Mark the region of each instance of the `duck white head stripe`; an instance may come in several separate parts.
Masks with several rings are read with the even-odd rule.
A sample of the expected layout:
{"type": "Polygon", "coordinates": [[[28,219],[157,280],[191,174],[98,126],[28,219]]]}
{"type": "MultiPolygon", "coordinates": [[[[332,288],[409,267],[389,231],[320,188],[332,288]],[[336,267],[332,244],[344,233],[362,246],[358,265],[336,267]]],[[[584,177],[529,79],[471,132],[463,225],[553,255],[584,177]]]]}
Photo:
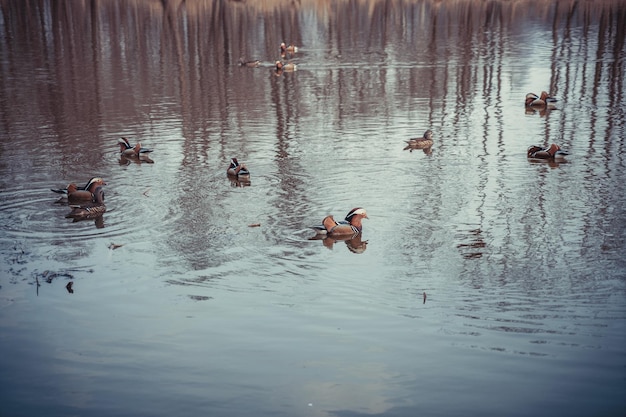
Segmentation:
{"type": "Polygon", "coordinates": [[[348,213],[345,219],[349,221],[350,218],[355,215],[360,215],[367,216],[366,210],[362,208],[354,208],[348,213]]]}

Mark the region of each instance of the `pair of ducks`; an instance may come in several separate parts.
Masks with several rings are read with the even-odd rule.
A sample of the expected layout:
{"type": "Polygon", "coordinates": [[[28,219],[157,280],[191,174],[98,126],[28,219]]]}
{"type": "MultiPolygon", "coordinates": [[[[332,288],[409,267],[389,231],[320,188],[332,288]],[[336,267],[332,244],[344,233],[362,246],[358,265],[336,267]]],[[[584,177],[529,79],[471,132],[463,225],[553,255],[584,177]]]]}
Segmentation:
{"type": "MultiPolygon", "coordinates": [[[[79,186],[74,183],[70,183],[65,189],[52,189],[53,192],[65,194],[72,210],[65,218],[73,218],[77,220],[89,219],[93,219],[100,216],[106,212],[106,206],[104,202],[104,193],[103,186],[107,184],[101,177],[93,177],[83,186],[79,186]]],[[[245,177],[250,175],[250,173],[244,164],[239,164],[236,158],[232,158],[227,173],[238,177],[245,177]]],[[[141,149],[139,143],[135,148],[141,149]]],[[[134,154],[139,155],[139,153],[134,154]]]]}
{"type": "MultiPolygon", "coordinates": [[[[546,147],[538,145],[533,145],[528,148],[527,153],[527,158],[542,159],[558,159],[568,155],[568,152],[561,149],[559,145],[553,143],[546,147]]],[[[404,149],[427,149],[433,146],[432,131],[428,129],[421,138],[416,138],[406,141],[408,145],[404,149]]]]}
{"type": "MultiPolygon", "coordinates": [[[[278,59],[275,63],[275,69],[277,73],[281,73],[284,71],[295,71],[297,68],[296,64],[290,62],[286,63],[278,59]]],[[[284,41],[280,45],[280,52],[282,57],[284,57],[288,54],[294,55],[298,51],[298,47],[292,44],[286,45],[284,41]]],[[[242,66],[254,68],[258,67],[262,64],[260,60],[245,61],[241,56],[239,60],[239,65],[242,66]]]]}
{"type": "Polygon", "coordinates": [[[53,192],[65,194],[72,211],[66,215],[66,218],[74,218],[75,220],[94,219],[106,212],[106,207],[104,203],[104,193],[103,186],[107,184],[101,177],[93,177],[83,186],[79,186],[74,183],[70,183],[65,189],[52,189],[53,192]]]}
{"type": "MultiPolygon", "coordinates": [[[[325,234],[329,236],[351,236],[361,232],[362,228],[362,219],[368,218],[366,210],[362,208],[353,208],[347,215],[343,221],[337,222],[331,214],[324,218],[321,225],[312,227],[319,234],[325,234]]],[[[240,164],[236,158],[232,158],[230,164],[227,169],[227,175],[232,177],[243,178],[249,178],[250,172],[245,164],[240,164]]]]}
{"type": "MultiPolygon", "coordinates": [[[[298,47],[292,44],[288,45],[286,45],[283,41],[280,46],[281,57],[285,57],[288,55],[293,55],[298,52],[298,47]]],[[[295,71],[297,68],[296,64],[288,62],[289,63],[285,63],[279,60],[275,64],[275,69],[277,72],[288,71],[295,71]]]]}
{"type": "MultiPolygon", "coordinates": [[[[71,212],[66,215],[66,218],[74,218],[75,220],[92,219],[99,217],[106,212],[106,206],[104,202],[104,191],[103,186],[107,184],[101,177],[93,177],[83,186],[79,186],[74,183],[70,183],[63,189],[52,189],[52,191],[58,193],[66,195],[69,204],[71,208],[71,212]]],[[[140,143],[133,145],[130,144],[127,138],[123,137],[117,140],[120,147],[120,156],[127,158],[141,158],[145,154],[152,152],[152,149],[143,148],[140,143]]]]}
{"type": "MultiPolygon", "coordinates": [[[[553,143],[546,147],[539,145],[533,145],[528,148],[526,157],[536,159],[547,159],[552,160],[561,158],[569,154],[562,150],[559,145],[553,143]]],[[[558,100],[550,95],[545,91],[542,91],[540,95],[533,93],[528,93],[525,98],[525,105],[527,108],[540,109],[553,109],[555,105],[553,104],[558,100]]]]}

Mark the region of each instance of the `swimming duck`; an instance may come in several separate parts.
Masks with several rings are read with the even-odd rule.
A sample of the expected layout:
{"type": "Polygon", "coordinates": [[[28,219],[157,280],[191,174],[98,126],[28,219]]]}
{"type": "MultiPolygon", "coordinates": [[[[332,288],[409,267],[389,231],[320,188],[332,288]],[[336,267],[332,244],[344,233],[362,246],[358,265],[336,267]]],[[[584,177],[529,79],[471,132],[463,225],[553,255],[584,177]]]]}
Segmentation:
{"type": "Polygon", "coordinates": [[[106,212],[106,207],[104,203],[104,192],[102,186],[98,186],[94,191],[94,201],[91,203],[80,205],[71,205],[72,211],[66,215],[66,218],[74,218],[75,220],[94,219],[100,216],[106,212]]]}
{"type": "Polygon", "coordinates": [[[118,141],[120,148],[120,155],[127,157],[138,157],[142,154],[152,152],[152,149],[142,148],[140,143],[138,143],[134,146],[130,144],[127,138],[121,137],[118,141]]]}
{"type": "Polygon", "coordinates": [[[296,45],[291,44],[287,46],[283,41],[280,46],[280,50],[282,55],[286,54],[287,53],[293,54],[297,52],[298,52],[298,47],[294,46],[296,45]]]}
{"type": "Polygon", "coordinates": [[[237,158],[232,158],[229,166],[227,169],[227,174],[233,176],[241,177],[242,176],[248,176],[251,174],[250,173],[245,164],[239,164],[237,160],[237,158]]]}
{"type": "Polygon", "coordinates": [[[540,96],[534,93],[527,93],[525,100],[525,105],[528,107],[537,107],[554,106],[554,102],[558,100],[548,95],[547,91],[542,91],[540,96]]]}
{"type": "Polygon", "coordinates": [[[243,58],[240,58],[239,60],[239,64],[240,66],[251,67],[257,67],[259,66],[261,62],[258,60],[248,61],[244,61],[243,58]]]}
{"type": "Polygon", "coordinates": [[[410,148],[419,149],[424,149],[432,147],[433,143],[433,138],[432,140],[433,135],[431,130],[427,130],[422,137],[409,139],[406,143],[408,144],[406,149],[410,148]]]}
{"type": "Polygon", "coordinates": [[[362,218],[368,218],[366,211],[362,208],[353,208],[345,218],[345,221],[336,221],[332,215],[326,216],[322,221],[322,225],[313,227],[318,234],[325,234],[334,236],[345,235],[352,235],[361,232],[362,228],[362,218]]]}
{"type": "Polygon", "coordinates": [[[94,177],[88,180],[86,185],[77,185],[74,183],[68,184],[67,187],[63,188],[52,188],[49,190],[59,194],[67,194],[67,190],[71,184],[76,190],[88,190],[91,185],[98,180],[103,181],[105,181],[98,177],[94,177]]]}
{"type": "Polygon", "coordinates": [[[92,179],[88,185],[86,190],[81,190],[73,183],[68,185],[67,190],[68,194],[67,197],[69,202],[89,201],[94,202],[95,200],[95,190],[99,187],[107,184],[102,178],[97,177],[92,179]]]}
{"type": "Polygon", "coordinates": [[[292,63],[284,63],[281,61],[276,61],[275,67],[276,71],[295,71],[297,68],[296,64],[292,63]]]}
{"type": "Polygon", "coordinates": [[[326,234],[327,236],[327,230],[326,226],[324,223],[325,219],[326,220],[326,222],[329,217],[337,224],[348,225],[350,224],[348,220],[347,220],[350,213],[348,213],[348,214],[345,219],[345,220],[336,221],[332,215],[326,216],[322,221],[322,223],[311,227],[312,229],[316,231],[317,237],[311,238],[314,240],[318,238],[323,238],[326,234]]]}
{"type": "Polygon", "coordinates": [[[89,180],[85,186],[79,186],[74,183],[68,184],[67,188],[61,189],[51,189],[51,191],[62,194],[65,194],[69,202],[76,201],[93,201],[93,192],[97,186],[107,185],[102,178],[98,177],[94,177],[89,180]]]}
{"type": "Polygon", "coordinates": [[[549,159],[554,159],[562,157],[568,155],[568,153],[562,150],[559,145],[553,143],[548,148],[537,145],[530,146],[527,151],[528,158],[549,159]]]}

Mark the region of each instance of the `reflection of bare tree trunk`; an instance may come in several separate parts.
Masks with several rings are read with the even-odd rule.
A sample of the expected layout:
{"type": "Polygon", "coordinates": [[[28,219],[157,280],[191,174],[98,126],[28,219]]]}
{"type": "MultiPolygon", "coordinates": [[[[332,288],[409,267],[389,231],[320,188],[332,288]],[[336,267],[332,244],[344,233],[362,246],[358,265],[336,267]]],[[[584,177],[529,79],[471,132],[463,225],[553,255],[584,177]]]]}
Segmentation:
{"type": "MultiPolygon", "coordinates": [[[[189,75],[183,58],[184,54],[184,47],[181,39],[182,33],[179,23],[182,0],[174,1],[162,0],[163,8],[163,23],[162,44],[164,52],[168,45],[171,46],[174,60],[176,72],[173,78],[178,80],[179,86],[179,97],[184,115],[190,107],[187,101],[188,95],[188,87],[186,77],[189,75]]],[[[183,125],[183,134],[186,138],[184,123],[183,125]]],[[[169,78],[169,74],[164,74],[165,78],[169,78]]]]}

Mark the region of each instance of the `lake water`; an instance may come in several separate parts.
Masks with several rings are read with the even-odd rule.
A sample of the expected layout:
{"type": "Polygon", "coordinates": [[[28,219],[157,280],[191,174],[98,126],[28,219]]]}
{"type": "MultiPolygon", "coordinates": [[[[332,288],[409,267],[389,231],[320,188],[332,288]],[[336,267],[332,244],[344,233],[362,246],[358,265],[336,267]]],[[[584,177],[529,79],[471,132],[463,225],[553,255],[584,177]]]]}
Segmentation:
{"type": "Polygon", "coordinates": [[[494,416],[623,416],[626,412],[626,122],[625,73],[626,1],[313,1],[90,1],[0,0],[0,416],[494,416]],[[71,208],[49,189],[104,177],[107,212],[98,219],[75,222],[64,217],[71,208]],[[313,227],[328,213],[340,219],[355,206],[368,210],[361,235],[351,240],[314,239],[313,227]],[[570,154],[562,161],[528,160],[528,146],[557,143],[570,154]],[[152,150],[149,161],[121,160],[117,140],[123,136],[152,150]],[[553,110],[525,110],[525,94],[546,90],[559,100],[553,110]],[[250,182],[228,179],[225,170],[234,156],[251,170],[250,182]],[[406,141],[432,129],[435,142],[430,150],[405,149],[406,141]],[[297,64],[297,71],[277,73],[273,65],[278,59],[297,64]],[[280,57],[279,44],[296,43],[299,52],[280,57]],[[238,66],[240,59],[262,61],[256,68],[238,66]]]}

